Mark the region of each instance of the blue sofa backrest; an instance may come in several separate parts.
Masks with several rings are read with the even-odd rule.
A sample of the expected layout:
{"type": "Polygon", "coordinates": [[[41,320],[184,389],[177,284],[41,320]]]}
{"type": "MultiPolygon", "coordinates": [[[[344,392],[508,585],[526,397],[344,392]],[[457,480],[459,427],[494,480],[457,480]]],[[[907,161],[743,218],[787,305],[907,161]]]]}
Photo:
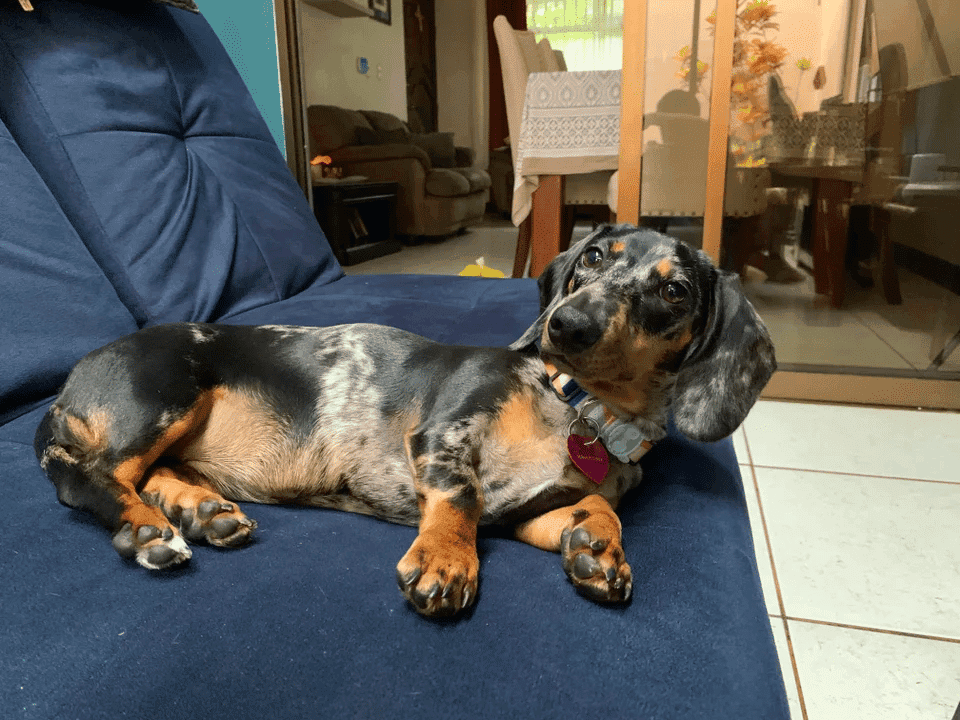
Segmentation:
{"type": "Polygon", "coordinates": [[[30,14],[14,3],[0,4],[0,124],[0,218],[5,218],[0,252],[2,307],[17,309],[0,321],[0,345],[22,348],[0,372],[0,419],[17,413],[24,401],[52,395],[78,357],[122,333],[150,324],[181,320],[207,321],[286,298],[315,285],[332,282],[343,275],[311,211],[234,66],[203,16],[149,2],[81,2],[42,0],[30,14]],[[125,14],[129,22],[117,28],[116,12],[125,14]]]}

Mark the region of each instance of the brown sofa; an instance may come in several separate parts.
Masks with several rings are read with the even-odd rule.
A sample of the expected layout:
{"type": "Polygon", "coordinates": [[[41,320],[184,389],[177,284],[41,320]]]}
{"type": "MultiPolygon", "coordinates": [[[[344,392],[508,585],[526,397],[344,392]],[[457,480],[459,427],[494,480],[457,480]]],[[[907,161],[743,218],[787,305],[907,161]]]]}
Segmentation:
{"type": "Polygon", "coordinates": [[[342,167],[344,175],[361,175],[373,180],[399,182],[397,206],[397,234],[436,236],[451,234],[482,218],[489,195],[491,182],[487,171],[471,167],[474,153],[468,148],[454,146],[453,133],[414,133],[405,122],[387,113],[363,110],[359,111],[324,105],[314,105],[307,108],[311,156],[328,155],[334,166],[342,167]]]}

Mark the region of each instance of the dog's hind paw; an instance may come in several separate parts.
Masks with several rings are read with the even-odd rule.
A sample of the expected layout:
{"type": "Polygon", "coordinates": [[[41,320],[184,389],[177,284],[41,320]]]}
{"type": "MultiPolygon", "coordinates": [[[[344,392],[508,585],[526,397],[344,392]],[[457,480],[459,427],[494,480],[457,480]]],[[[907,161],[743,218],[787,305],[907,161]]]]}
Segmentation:
{"type": "Polygon", "coordinates": [[[205,540],[213,545],[221,547],[237,547],[245,544],[249,541],[251,534],[257,527],[257,522],[249,518],[232,503],[213,499],[208,499],[201,502],[195,508],[182,508],[178,516],[170,519],[179,522],[181,530],[187,538],[193,541],[205,540]]]}
{"type": "Polygon", "coordinates": [[[162,531],[155,525],[142,525],[134,532],[132,524],[128,522],[113,536],[113,546],[121,556],[135,559],[143,567],[153,570],[163,569],[181,564],[191,558],[192,552],[183,538],[168,525],[162,531]]]}

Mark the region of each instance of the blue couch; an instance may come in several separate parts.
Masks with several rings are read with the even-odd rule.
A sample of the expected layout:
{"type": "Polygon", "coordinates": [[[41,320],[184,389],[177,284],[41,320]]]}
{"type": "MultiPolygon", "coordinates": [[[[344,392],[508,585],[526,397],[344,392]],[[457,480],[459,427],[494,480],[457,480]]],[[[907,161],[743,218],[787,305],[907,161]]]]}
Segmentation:
{"type": "Polygon", "coordinates": [[[481,586],[477,607],[458,620],[428,621],[409,608],[395,586],[394,566],[412,541],[416,530],[346,513],[290,507],[244,506],[260,527],[251,547],[227,551],[200,545],[186,568],[151,574],[116,555],[106,532],[87,515],[60,506],[30,447],[36,425],[72,365],[85,353],[136,328],[174,320],[325,325],[363,320],[401,327],[441,341],[503,346],[518,337],[539,311],[533,281],[421,276],[344,277],[246,89],[214,33],[200,15],[162,4],[135,0],[33,0],[36,12],[25,13],[16,2],[0,2],[0,475],[9,491],[0,504],[0,712],[2,718],[561,718],[721,718],[769,720],[788,717],[779,665],[760,588],[741,481],[731,443],[697,444],[672,433],[643,459],[646,483],[623,503],[624,546],[633,568],[634,600],[624,607],[598,606],[574,593],[555,556],[491,533],[480,538],[481,586]]]}

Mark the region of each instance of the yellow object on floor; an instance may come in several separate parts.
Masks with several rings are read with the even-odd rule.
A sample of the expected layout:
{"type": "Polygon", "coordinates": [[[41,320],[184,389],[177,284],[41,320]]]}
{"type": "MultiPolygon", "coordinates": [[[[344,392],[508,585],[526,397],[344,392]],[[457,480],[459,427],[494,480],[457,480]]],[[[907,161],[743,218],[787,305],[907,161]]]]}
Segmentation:
{"type": "Polygon", "coordinates": [[[466,266],[459,274],[461,276],[475,276],[499,278],[504,278],[505,274],[498,270],[486,266],[484,262],[484,258],[481,257],[476,259],[476,264],[466,266]]]}

